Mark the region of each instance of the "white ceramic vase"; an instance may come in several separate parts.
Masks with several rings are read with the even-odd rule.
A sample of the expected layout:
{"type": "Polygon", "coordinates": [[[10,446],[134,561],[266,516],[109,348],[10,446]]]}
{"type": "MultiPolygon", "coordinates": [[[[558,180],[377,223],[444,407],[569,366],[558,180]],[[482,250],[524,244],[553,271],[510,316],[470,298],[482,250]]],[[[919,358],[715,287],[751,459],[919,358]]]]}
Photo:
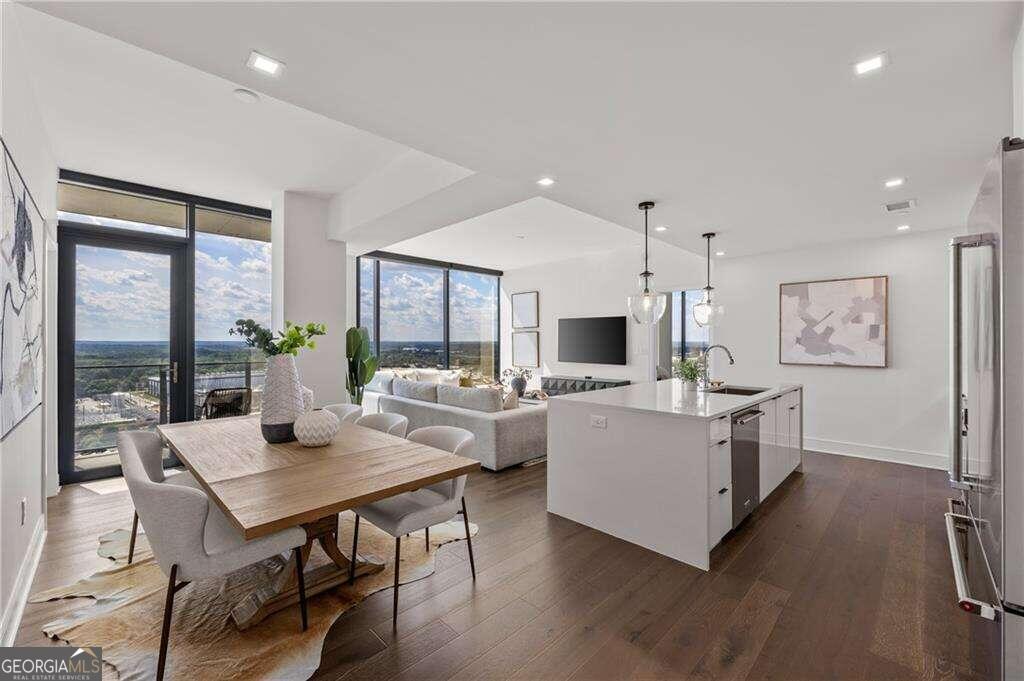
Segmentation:
{"type": "Polygon", "coordinates": [[[294,434],[301,445],[308,447],[317,447],[324,446],[331,442],[340,427],[340,422],[336,415],[330,411],[323,409],[317,409],[305,413],[298,417],[294,424],[294,434]]]}
{"type": "Polygon", "coordinates": [[[295,439],[293,425],[297,418],[305,412],[300,384],[293,355],[288,354],[268,356],[262,400],[261,419],[261,430],[264,438],[271,443],[289,442],[295,439]]]}

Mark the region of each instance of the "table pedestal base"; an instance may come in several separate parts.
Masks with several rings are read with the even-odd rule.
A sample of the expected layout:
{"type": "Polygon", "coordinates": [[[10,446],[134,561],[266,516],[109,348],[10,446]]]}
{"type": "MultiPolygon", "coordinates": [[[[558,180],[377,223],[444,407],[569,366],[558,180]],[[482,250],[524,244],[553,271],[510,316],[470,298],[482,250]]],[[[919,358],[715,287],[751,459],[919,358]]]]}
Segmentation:
{"type": "MultiPolygon", "coordinates": [[[[306,599],[347,582],[349,575],[350,559],[345,556],[338,547],[338,517],[336,514],[302,526],[307,535],[307,540],[302,549],[303,566],[307,566],[310,553],[316,541],[332,562],[304,572],[306,599]]],[[[247,596],[232,610],[232,617],[239,629],[244,630],[258,623],[274,612],[299,603],[298,586],[293,554],[289,553],[287,557],[281,556],[282,568],[269,582],[247,596]]],[[[384,562],[366,560],[356,557],[355,577],[378,572],[385,568],[384,562]]]]}

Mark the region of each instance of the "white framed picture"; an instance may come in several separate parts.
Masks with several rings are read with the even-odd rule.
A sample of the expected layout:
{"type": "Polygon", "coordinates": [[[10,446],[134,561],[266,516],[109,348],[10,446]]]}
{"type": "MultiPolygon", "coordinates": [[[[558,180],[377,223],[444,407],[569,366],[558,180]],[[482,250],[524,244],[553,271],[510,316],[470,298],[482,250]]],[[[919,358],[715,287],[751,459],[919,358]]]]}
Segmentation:
{"type": "Polygon", "coordinates": [[[852,278],[788,283],[780,284],[779,323],[779,363],[786,364],[884,368],[888,366],[888,299],[888,276],[870,276],[852,278]]]}
{"type": "Polygon", "coordinates": [[[520,367],[536,368],[539,367],[539,332],[533,331],[527,332],[515,332],[512,334],[513,348],[513,365],[520,367]]]}
{"type": "Polygon", "coordinates": [[[512,294],[512,326],[514,329],[523,328],[535,328],[539,326],[539,293],[535,291],[516,293],[512,294]]]}

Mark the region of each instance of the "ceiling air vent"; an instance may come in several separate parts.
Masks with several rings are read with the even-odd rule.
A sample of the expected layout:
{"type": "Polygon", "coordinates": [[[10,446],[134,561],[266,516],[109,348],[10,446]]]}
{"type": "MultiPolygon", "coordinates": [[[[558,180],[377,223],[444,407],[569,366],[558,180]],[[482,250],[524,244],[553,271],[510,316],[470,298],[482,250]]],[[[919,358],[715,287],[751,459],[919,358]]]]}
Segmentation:
{"type": "Polygon", "coordinates": [[[885,204],[884,208],[886,212],[891,214],[908,212],[916,206],[916,199],[909,199],[907,200],[899,201],[885,204]]]}

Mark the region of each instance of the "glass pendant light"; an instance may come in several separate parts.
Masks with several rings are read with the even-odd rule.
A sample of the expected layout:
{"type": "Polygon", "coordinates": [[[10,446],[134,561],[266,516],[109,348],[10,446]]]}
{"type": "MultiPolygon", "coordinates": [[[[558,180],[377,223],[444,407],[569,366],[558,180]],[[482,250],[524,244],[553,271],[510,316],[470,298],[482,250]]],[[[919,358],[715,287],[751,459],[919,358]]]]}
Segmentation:
{"type": "Polygon", "coordinates": [[[713,232],[703,233],[702,238],[706,238],[707,246],[707,274],[706,285],[703,290],[704,294],[702,300],[693,306],[692,311],[692,315],[695,323],[700,327],[708,327],[713,326],[723,313],[723,308],[713,302],[712,295],[713,288],[710,281],[710,266],[711,239],[717,235],[713,232]]]}
{"type": "Polygon", "coordinates": [[[655,206],[654,201],[644,201],[639,204],[638,208],[644,212],[644,271],[639,274],[639,293],[627,297],[627,306],[632,317],[638,324],[652,324],[658,321],[665,312],[667,300],[665,295],[656,293],[651,290],[651,280],[654,275],[649,271],[648,262],[648,211],[655,206]]]}

